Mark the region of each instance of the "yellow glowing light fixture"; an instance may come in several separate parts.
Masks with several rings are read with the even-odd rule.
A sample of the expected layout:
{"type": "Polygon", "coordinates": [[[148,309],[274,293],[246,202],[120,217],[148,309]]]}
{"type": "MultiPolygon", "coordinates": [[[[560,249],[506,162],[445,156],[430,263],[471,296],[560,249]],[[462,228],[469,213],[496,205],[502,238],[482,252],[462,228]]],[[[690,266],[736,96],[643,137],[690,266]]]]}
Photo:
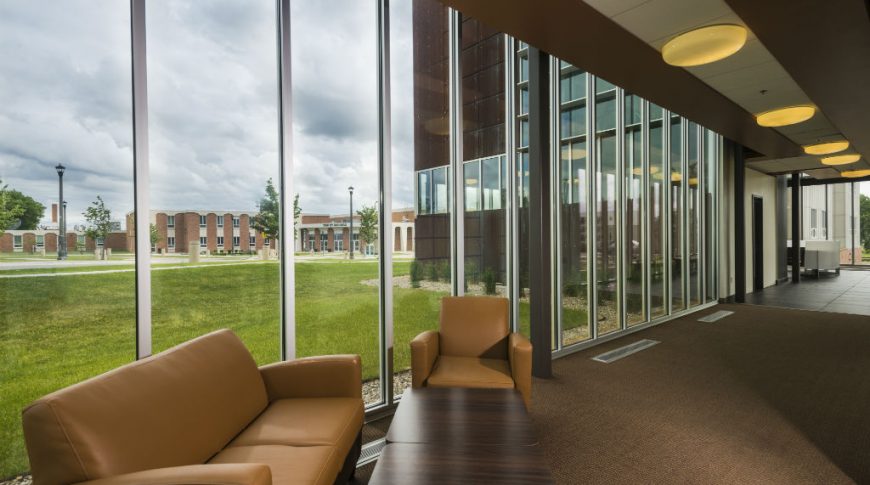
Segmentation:
{"type": "Polygon", "coordinates": [[[827,157],[823,157],[821,160],[822,163],[826,165],[843,165],[850,164],[856,162],[860,159],[860,155],[856,154],[847,154],[845,155],[839,155],[827,157]]]}
{"type": "Polygon", "coordinates": [[[674,182],[681,182],[682,180],[682,176],[680,173],[676,172],[672,172],[671,175],[671,181],[674,182]]]}
{"type": "Polygon", "coordinates": [[[796,105],[777,109],[761,113],[756,116],[757,122],[760,126],[767,127],[778,127],[792,125],[808,120],[814,116],[815,112],[815,107],[808,105],[796,105]]]}
{"type": "Polygon", "coordinates": [[[692,186],[697,186],[699,182],[699,179],[696,177],[691,177],[689,180],[689,185],[692,186]]]}
{"type": "Polygon", "coordinates": [[[855,170],[845,171],[841,173],[841,176],[849,178],[856,178],[861,177],[870,176],[870,169],[864,169],[860,170],[855,170]]]}
{"type": "Polygon", "coordinates": [[[672,66],[685,67],[698,66],[714,62],[733,55],[743,47],[747,38],[747,30],[743,26],[731,24],[720,24],[703,27],[680,34],[669,41],[662,48],[662,56],[664,61],[672,66]]]}
{"type": "Polygon", "coordinates": [[[846,150],[849,146],[849,142],[844,140],[845,141],[839,141],[822,143],[803,146],[805,153],[812,155],[828,155],[846,150]]]}

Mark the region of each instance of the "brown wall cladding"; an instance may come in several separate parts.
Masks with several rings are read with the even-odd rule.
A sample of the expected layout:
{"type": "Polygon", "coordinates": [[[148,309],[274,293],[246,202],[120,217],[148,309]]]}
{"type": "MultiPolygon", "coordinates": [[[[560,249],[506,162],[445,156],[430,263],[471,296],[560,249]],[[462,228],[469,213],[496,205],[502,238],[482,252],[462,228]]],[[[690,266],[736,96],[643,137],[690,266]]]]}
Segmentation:
{"type": "Polygon", "coordinates": [[[249,251],[255,248],[250,248],[250,237],[251,233],[250,224],[250,218],[248,214],[244,214],[240,216],[240,223],[241,251],[249,251]]]}
{"type": "Polygon", "coordinates": [[[0,252],[13,252],[13,235],[8,233],[3,233],[5,234],[0,235],[0,252]]]}

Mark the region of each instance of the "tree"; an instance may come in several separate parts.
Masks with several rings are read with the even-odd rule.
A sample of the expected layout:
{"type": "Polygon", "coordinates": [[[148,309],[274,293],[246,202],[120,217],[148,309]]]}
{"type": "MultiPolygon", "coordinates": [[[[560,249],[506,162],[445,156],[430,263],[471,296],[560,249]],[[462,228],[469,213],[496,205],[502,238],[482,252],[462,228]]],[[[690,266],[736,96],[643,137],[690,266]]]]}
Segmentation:
{"type": "Polygon", "coordinates": [[[6,185],[3,185],[2,180],[0,180],[0,235],[2,235],[7,229],[11,227],[14,222],[17,222],[24,211],[18,204],[14,203],[9,196],[9,192],[6,185]]]}
{"type": "Polygon", "coordinates": [[[870,249],[870,197],[862,194],[861,193],[860,198],[859,211],[860,237],[861,243],[864,249],[870,249]]]}
{"type": "Polygon", "coordinates": [[[299,194],[297,193],[294,198],[294,206],[293,210],[294,212],[294,241],[298,236],[296,229],[300,221],[301,211],[299,204],[299,194]]]}
{"type": "Polygon", "coordinates": [[[279,235],[279,195],[274,186],[272,179],[268,178],[265,190],[265,196],[259,201],[259,211],[252,219],[251,226],[266,238],[277,240],[279,235]]]}
{"type": "Polygon", "coordinates": [[[8,229],[25,229],[29,230],[36,229],[40,220],[44,217],[45,206],[34,199],[16,190],[7,190],[7,185],[2,185],[0,191],[2,194],[2,199],[0,199],[0,233],[8,229]]]}
{"type": "Polygon", "coordinates": [[[378,237],[378,213],[376,208],[373,204],[372,206],[364,206],[356,212],[360,217],[360,222],[359,237],[362,244],[366,245],[376,242],[378,237]]]}
{"type": "Polygon", "coordinates": [[[97,200],[92,203],[83,214],[88,225],[85,231],[86,236],[95,241],[102,239],[104,242],[101,252],[101,260],[105,256],[105,241],[113,226],[111,219],[111,211],[106,206],[101,196],[97,196],[97,200]]]}
{"type": "Polygon", "coordinates": [[[150,223],[150,242],[152,247],[156,246],[162,239],[159,234],[156,224],[150,223]]]}

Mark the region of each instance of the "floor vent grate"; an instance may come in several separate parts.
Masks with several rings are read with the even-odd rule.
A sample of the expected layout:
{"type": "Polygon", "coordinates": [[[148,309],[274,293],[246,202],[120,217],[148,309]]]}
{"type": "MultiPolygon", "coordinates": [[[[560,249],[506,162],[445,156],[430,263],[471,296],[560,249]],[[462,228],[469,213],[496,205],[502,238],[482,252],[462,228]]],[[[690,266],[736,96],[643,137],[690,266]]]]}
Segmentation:
{"type": "Polygon", "coordinates": [[[362,447],[359,459],[357,463],[357,467],[363,466],[377,460],[386,444],[386,439],[382,438],[365,444],[362,447]]]}
{"type": "Polygon", "coordinates": [[[592,360],[604,363],[610,363],[660,343],[659,341],[644,339],[634,343],[615,349],[593,357],[592,360]]]}
{"type": "Polygon", "coordinates": [[[721,310],[710,314],[698,319],[698,321],[703,322],[710,323],[715,322],[721,319],[731,315],[734,313],[733,311],[721,310]]]}

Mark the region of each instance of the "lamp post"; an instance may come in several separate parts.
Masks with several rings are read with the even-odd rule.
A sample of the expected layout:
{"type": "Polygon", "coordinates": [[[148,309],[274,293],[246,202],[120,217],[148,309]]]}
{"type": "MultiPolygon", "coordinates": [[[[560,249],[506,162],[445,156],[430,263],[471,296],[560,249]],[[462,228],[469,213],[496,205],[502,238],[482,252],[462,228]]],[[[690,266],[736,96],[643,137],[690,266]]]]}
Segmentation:
{"type": "Polygon", "coordinates": [[[350,259],[354,259],[353,233],[353,191],[354,189],[352,185],[348,187],[350,198],[350,212],[349,235],[349,239],[350,259]]]}
{"type": "Polygon", "coordinates": [[[65,239],[62,234],[64,221],[65,223],[63,188],[63,176],[66,168],[60,163],[55,167],[59,177],[59,200],[58,209],[59,213],[58,230],[58,242],[57,247],[58,255],[57,259],[62,260],[67,257],[64,253],[62,240],[65,239]]]}

